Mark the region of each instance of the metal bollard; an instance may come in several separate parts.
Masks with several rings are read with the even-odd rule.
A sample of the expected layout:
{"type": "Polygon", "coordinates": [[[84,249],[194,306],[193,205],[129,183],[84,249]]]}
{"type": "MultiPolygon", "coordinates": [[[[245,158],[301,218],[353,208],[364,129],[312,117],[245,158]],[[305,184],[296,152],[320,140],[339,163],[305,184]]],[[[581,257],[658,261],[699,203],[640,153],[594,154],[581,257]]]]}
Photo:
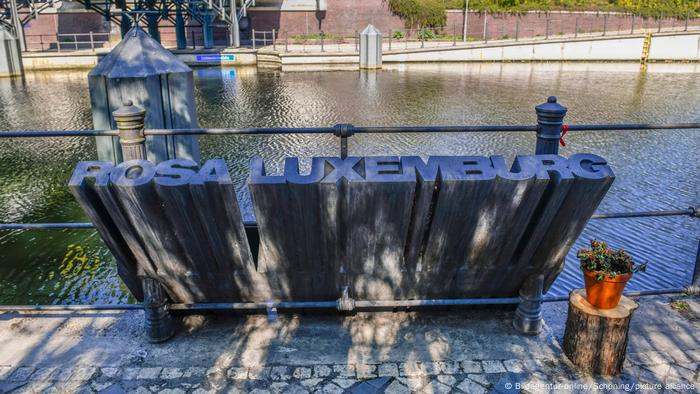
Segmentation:
{"type": "Polygon", "coordinates": [[[531,277],[527,279],[520,290],[520,302],[516,310],[512,325],[520,332],[527,335],[534,335],[539,334],[542,329],[542,313],[543,291],[544,275],[541,274],[535,277],[531,277]]]}
{"type": "Polygon", "coordinates": [[[558,154],[560,136],[564,118],[567,112],[567,108],[559,104],[555,96],[550,96],[546,102],[535,107],[538,125],[536,148],[536,154],[558,154]]]}
{"type": "Polygon", "coordinates": [[[132,160],[145,160],[147,156],[144,132],[145,110],[135,105],[130,101],[126,101],[123,106],[112,113],[119,132],[119,140],[122,150],[122,155],[125,161],[132,160]]]}
{"type": "MultiPolygon", "coordinates": [[[[150,342],[162,342],[170,338],[174,333],[174,328],[167,304],[167,296],[163,287],[157,280],[146,276],[140,276],[144,295],[145,330],[150,342]]],[[[147,155],[145,143],[144,128],[146,110],[134,105],[132,101],[126,101],[123,106],[112,113],[119,132],[119,140],[122,151],[124,161],[135,160],[146,160],[147,155]]]]}

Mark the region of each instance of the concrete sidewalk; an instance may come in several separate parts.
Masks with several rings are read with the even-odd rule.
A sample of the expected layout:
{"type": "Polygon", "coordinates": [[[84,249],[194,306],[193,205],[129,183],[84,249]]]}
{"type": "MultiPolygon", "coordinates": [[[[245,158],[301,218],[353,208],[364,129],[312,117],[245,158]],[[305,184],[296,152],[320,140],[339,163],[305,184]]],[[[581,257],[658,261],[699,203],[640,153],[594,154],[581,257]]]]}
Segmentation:
{"type": "Polygon", "coordinates": [[[545,304],[546,329],[538,337],[519,336],[511,326],[512,311],[495,309],[405,312],[360,313],[354,316],[282,315],[273,323],[264,316],[189,316],[175,338],[164,344],[149,344],[143,337],[143,317],[141,311],[119,312],[0,314],[0,392],[171,392],[260,392],[396,393],[411,392],[439,393],[532,392],[698,392],[700,385],[700,298],[653,296],[642,298],[631,327],[627,364],[622,375],[614,378],[592,377],[577,371],[562,354],[560,342],[563,336],[567,307],[563,302],[545,304]]]}

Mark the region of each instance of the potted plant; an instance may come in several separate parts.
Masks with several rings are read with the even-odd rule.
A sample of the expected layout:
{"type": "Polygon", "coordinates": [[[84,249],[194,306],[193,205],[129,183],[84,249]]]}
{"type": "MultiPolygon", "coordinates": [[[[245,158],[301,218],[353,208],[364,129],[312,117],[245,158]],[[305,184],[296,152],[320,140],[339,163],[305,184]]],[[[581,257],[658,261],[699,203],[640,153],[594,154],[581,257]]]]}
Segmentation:
{"type": "Polygon", "coordinates": [[[580,250],[577,255],[583,272],[586,292],[586,298],[589,303],[601,309],[611,309],[616,307],[620,299],[625,286],[634,273],[646,271],[646,264],[635,264],[623,248],[616,251],[609,249],[606,242],[591,240],[590,247],[580,250]]]}

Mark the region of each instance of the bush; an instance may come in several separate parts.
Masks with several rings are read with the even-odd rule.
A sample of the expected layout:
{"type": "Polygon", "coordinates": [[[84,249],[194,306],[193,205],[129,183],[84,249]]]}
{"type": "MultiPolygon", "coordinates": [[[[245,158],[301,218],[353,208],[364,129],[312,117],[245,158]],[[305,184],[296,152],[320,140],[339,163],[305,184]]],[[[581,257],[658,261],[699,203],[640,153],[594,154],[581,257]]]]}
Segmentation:
{"type": "Polygon", "coordinates": [[[389,9],[395,14],[402,18],[407,28],[424,27],[440,28],[445,25],[446,11],[444,0],[388,0],[389,9]]]}
{"type": "Polygon", "coordinates": [[[633,262],[631,257],[622,249],[614,251],[608,247],[606,242],[601,242],[594,239],[590,241],[591,247],[579,250],[577,254],[580,264],[582,270],[597,273],[596,277],[599,281],[609,277],[614,278],[618,275],[628,273],[645,272],[647,264],[638,265],[633,262]]]}
{"type": "Polygon", "coordinates": [[[431,29],[420,29],[417,34],[418,38],[422,40],[426,40],[435,39],[437,36],[433,30],[431,29]]]}
{"type": "Polygon", "coordinates": [[[394,31],[392,35],[392,38],[398,40],[402,39],[405,37],[405,33],[402,31],[394,31]]]}

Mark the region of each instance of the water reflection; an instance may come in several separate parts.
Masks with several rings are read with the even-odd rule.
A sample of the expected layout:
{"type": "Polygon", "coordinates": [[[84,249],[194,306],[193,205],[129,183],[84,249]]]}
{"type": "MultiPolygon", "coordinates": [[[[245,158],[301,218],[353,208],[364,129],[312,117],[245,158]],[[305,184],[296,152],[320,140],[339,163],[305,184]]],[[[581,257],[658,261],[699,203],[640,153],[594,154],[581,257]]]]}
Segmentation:
{"type": "MultiPolygon", "coordinates": [[[[640,72],[637,64],[578,63],[506,64],[391,65],[380,72],[330,72],[302,73],[258,70],[254,68],[195,69],[197,108],[202,127],[327,126],[345,122],[357,125],[498,124],[534,124],[534,106],[553,94],[568,108],[567,123],[666,122],[699,122],[700,88],[696,82],[700,64],[650,64],[647,72],[640,72]]],[[[129,299],[116,275],[112,258],[93,231],[17,231],[0,233],[0,303],[95,302],[123,302],[129,299]]],[[[700,134],[695,131],[569,133],[562,155],[588,151],[608,158],[618,178],[599,210],[604,212],[678,208],[700,205],[699,163],[700,134]]],[[[42,140],[0,140],[0,220],[6,222],[86,221],[65,185],[76,161],[94,159],[94,141],[83,138],[57,138],[42,140]]],[[[700,233],[700,222],[686,218],[592,221],[575,248],[581,247],[591,236],[609,240],[614,247],[625,247],[638,259],[651,261],[649,272],[632,282],[630,288],[645,286],[667,287],[682,285],[689,279],[700,233]]],[[[0,79],[0,129],[71,129],[92,127],[85,73],[28,73],[25,81],[0,79]]],[[[479,155],[502,154],[510,161],[516,154],[532,153],[536,137],[527,133],[357,135],[349,141],[351,155],[479,155]]],[[[252,218],[250,199],[245,186],[250,157],[262,156],[275,172],[285,156],[299,156],[306,167],[311,156],[338,155],[339,143],[333,136],[285,136],[261,137],[206,137],[201,139],[203,159],[221,157],[228,161],[247,220],[252,218]]],[[[573,253],[554,293],[563,294],[572,284],[581,282],[573,253]]]]}

